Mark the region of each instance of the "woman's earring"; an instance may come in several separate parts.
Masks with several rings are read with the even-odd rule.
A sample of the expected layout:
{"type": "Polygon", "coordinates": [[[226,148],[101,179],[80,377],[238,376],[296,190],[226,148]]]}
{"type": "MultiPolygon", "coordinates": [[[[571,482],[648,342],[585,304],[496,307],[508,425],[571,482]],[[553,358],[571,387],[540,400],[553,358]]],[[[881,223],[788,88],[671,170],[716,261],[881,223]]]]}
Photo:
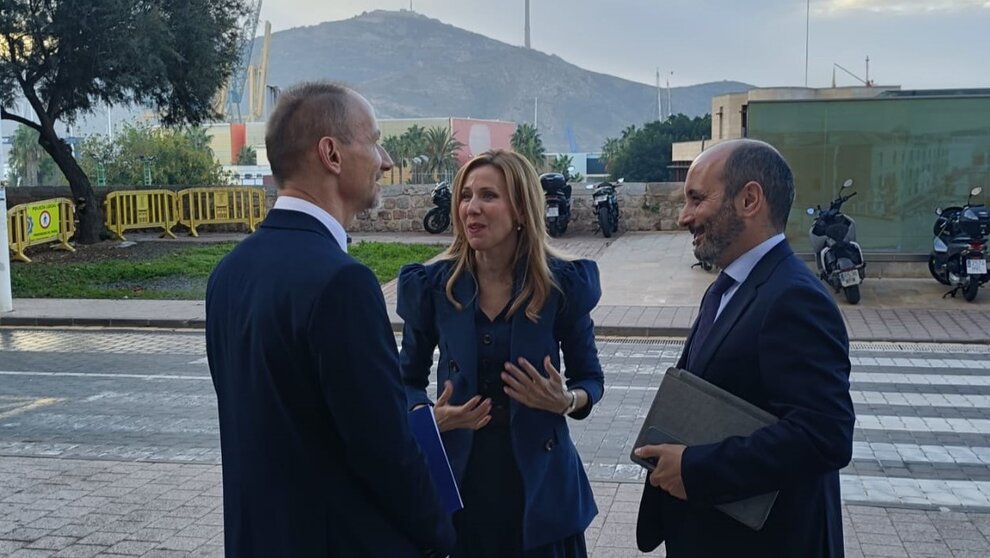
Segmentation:
{"type": "Polygon", "coordinates": [[[516,228],[517,231],[522,231],[523,227],[522,224],[518,224],[516,228]]]}

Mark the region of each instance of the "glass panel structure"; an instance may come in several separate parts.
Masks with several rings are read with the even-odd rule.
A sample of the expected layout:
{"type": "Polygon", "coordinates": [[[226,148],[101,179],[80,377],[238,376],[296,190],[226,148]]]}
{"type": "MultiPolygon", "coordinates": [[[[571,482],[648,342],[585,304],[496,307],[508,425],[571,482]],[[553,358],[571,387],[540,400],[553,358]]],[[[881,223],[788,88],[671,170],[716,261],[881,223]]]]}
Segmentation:
{"type": "Polygon", "coordinates": [[[770,143],[780,150],[795,171],[796,197],[788,223],[787,235],[798,252],[809,251],[807,233],[813,219],[805,213],[807,207],[825,206],[836,196],[844,179],[853,178],[857,195],[842,208],[857,223],[858,240],[865,251],[926,255],[931,249],[935,208],[962,205],[972,187],[982,186],[984,191],[977,201],[984,204],[990,191],[990,95],[960,95],[939,97],[880,97],[871,99],[810,101],[754,101],[747,108],[747,136],[770,143]]]}

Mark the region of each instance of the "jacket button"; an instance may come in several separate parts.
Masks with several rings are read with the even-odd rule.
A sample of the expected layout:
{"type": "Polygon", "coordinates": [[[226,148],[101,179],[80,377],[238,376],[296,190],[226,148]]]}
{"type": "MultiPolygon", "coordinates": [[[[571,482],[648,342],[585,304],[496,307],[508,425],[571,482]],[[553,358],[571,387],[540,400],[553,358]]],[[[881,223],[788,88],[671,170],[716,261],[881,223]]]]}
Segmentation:
{"type": "Polygon", "coordinates": [[[459,367],[455,360],[450,360],[449,363],[448,367],[451,373],[455,373],[459,372],[459,367]]]}
{"type": "Polygon", "coordinates": [[[483,344],[487,345],[491,345],[493,341],[492,335],[489,333],[485,333],[482,338],[482,340],[483,344]]]}
{"type": "Polygon", "coordinates": [[[551,437],[551,439],[547,439],[544,446],[545,451],[548,452],[552,451],[555,445],[554,441],[551,437]]]}

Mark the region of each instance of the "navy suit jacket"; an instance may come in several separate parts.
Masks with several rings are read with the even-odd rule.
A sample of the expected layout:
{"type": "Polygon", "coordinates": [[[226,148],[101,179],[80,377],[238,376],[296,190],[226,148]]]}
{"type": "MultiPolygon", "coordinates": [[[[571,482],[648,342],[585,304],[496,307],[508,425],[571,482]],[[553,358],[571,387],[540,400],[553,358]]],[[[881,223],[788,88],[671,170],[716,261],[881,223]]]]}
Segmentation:
{"type": "MultiPolygon", "coordinates": [[[[681,472],[688,500],[684,502],[646,483],[641,501],[637,529],[638,547],[648,552],[664,541],[670,558],[740,556],[842,557],[843,551],[839,470],[850,461],[855,417],[849,391],[848,337],[842,318],[830,294],[783,241],[762,258],[725,307],[701,349],[692,372],[779,417],[780,421],[747,437],[733,437],[719,443],[689,447],[683,452],[681,472]],[[779,495],[762,530],[751,530],[711,506],[779,489],[779,495]]],[[[678,366],[684,368],[692,340],[689,336],[678,366]]]]}
{"type": "MultiPolygon", "coordinates": [[[[454,386],[450,404],[461,405],[478,393],[477,358],[478,337],[475,332],[476,282],[471,274],[462,274],[455,285],[454,296],[464,307],[458,311],[446,298],[445,289],[453,261],[444,260],[425,266],[417,264],[404,267],[399,278],[397,312],[405,320],[400,361],[410,406],[432,403],[427,390],[434,349],[439,345],[438,391],[449,378],[454,386]]],[[[580,457],[572,442],[565,417],[558,414],[529,408],[512,400],[510,404],[511,437],[516,461],[524,486],[523,549],[533,549],[584,531],[598,511],[580,457]]],[[[581,388],[588,393],[589,404],[571,417],[578,419],[586,417],[603,394],[604,376],[598,360],[590,311],[601,297],[597,265],[587,260],[565,261],[551,258],[550,267],[563,292],[553,289],[535,324],[519,309],[511,316],[511,362],[523,356],[543,374],[543,359],[549,354],[556,370],[561,370],[569,389],[581,388]],[[560,351],[564,351],[564,369],[560,364],[560,351]]],[[[456,429],[441,434],[457,480],[462,482],[470,455],[474,430],[456,429]]],[[[522,276],[517,272],[517,285],[522,276]]]]}
{"type": "Polygon", "coordinates": [[[218,401],[223,467],[225,548],[227,556],[422,556],[432,550],[445,555],[453,546],[453,530],[448,516],[442,510],[423,455],[409,428],[406,400],[400,379],[396,346],[378,282],[370,270],[346,254],[323,225],[313,217],[296,211],[272,210],[259,229],[224,258],[211,275],[207,291],[207,353],[218,401]]]}

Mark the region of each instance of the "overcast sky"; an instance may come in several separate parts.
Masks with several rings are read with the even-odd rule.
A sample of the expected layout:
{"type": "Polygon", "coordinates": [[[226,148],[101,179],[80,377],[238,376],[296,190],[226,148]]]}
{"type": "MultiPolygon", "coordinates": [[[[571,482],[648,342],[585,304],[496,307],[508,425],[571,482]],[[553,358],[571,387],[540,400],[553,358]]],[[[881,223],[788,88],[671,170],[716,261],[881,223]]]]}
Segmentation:
{"type": "MultiPolygon", "coordinates": [[[[651,84],[655,83],[657,66],[674,87],[718,80],[736,80],[760,86],[803,86],[805,82],[806,21],[810,19],[807,79],[809,87],[829,87],[835,62],[865,80],[867,55],[870,59],[869,78],[879,85],[900,85],[906,89],[990,87],[990,0],[811,0],[809,19],[805,0],[531,0],[532,47],[587,69],[651,84]]],[[[510,44],[523,45],[524,0],[412,0],[413,11],[510,44]]],[[[352,17],[364,11],[410,9],[410,0],[265,0],[260,17],[271,21],[274,31],[352,17]]],[[[836,81],[839,86],[859,84],[855,78],[837,69],[836,81]]]]}

